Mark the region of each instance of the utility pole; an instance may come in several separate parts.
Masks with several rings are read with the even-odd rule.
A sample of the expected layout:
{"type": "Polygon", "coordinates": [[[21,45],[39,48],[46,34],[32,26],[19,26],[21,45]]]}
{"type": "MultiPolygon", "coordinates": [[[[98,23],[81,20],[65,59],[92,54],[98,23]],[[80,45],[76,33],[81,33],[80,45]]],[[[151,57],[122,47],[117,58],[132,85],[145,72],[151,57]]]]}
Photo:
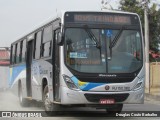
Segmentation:
{"type": "Polygon", "coordinates": [[[150,74],[149,59],[149,30],[148,15],[148,0],[144,0],[144,16],[145,26],[144,24],[145,32],[145,51],[146,61],[145,65],[146,69],[145,80],[146,78],[145,85],[145,91],[146,93],[150,93],[150,74]]]}

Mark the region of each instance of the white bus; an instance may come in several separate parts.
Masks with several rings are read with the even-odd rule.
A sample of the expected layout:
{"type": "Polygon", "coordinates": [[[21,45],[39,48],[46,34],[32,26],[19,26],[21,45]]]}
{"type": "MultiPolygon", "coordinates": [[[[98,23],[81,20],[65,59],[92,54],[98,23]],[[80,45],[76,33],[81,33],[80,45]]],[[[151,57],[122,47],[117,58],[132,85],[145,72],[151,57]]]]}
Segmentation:
{"type": "Polygon", "coordinates": [[[144,62],[145,64],[144,47],[144,41],[143,39],[141,23],[138,15],[134,13],[115,11],[65,11],[60,16],[50,20],[47,22],[34,29],[27,34],[11,44],[11,55],[10,78],[10,87],[17,93],[21,105],[25,106],[28,101],[31,100],[43,101],[45,107],[45,111],[52,111],[56,110],[57,106],[87,106],[104,109],[108,112],[114,111],[118,112],[122,111],[123,104],[140,104],[144,102],[144,93],[145,71],[144,62]]]}

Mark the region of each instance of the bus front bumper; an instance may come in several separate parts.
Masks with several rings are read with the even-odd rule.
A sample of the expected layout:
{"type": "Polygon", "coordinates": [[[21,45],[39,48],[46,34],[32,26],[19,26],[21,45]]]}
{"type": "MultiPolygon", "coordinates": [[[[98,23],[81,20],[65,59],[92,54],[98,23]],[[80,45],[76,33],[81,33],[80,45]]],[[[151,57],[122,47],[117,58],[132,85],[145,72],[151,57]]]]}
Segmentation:
{"type": "Polygon", "coordinates": [[[144,102],[144,88],[142,88],[136,91],[132,91],[116,92],[98,92],[82,91],[78,91],[72,90],[66,87],[61,87],[61,104],[65,105],[80,104],[100,104],[100,99],[113,99],[115,100],[115,104],[143,104],[144,102]]]}

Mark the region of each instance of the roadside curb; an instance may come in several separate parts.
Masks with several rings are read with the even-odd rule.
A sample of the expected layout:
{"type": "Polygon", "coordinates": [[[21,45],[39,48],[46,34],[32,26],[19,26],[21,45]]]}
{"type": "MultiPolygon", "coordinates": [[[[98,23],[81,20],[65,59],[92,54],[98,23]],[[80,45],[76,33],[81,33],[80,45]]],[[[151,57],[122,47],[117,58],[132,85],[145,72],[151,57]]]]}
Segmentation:
{"type": "Polygon", "coordinates": [[[148,93],[145,93],[145,99],[152,99],[158,101],[160,101],[160,95],[152,95],[148,93]]]}

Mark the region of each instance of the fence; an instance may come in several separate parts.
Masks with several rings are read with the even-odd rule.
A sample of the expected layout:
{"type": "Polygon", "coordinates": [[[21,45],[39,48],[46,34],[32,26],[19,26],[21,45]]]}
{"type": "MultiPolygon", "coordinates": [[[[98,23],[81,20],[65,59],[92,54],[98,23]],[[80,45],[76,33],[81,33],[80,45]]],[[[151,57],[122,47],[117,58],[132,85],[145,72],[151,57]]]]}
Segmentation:
{"type": "Polygon", "coordinates": [[[156,87],[160,88],[160,62],[154,62],[150,63],[150,87],[153,88],[151,87],[156,87]]]}

